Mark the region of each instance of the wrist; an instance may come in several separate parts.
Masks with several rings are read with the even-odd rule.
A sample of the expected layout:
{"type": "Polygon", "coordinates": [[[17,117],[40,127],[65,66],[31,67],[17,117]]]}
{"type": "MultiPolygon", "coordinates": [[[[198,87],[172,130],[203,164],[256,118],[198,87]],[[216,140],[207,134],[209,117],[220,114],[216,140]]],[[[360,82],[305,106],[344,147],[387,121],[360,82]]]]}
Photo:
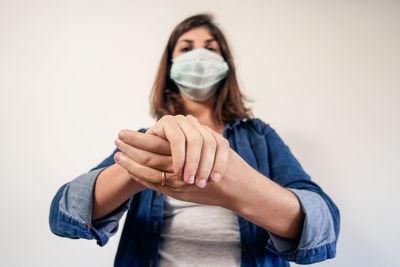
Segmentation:
{"type": "Polygon", "coordinates": [[[272,181],[254,169],[243,160],[239,155],[231,153],[233,157],[229,163],[230,168],[224,173],[223,184],[224,208],[229,209],[245,219],[258,225],[277,235],[287,238],[295,238],[299,233],[303,216],[299,201],[293,193],[272,181]]]}
{"type": "Polygon", "coordinates": [[[240,215],[242,209],[243,203],[243,197],[248,196],[246,186],[248,176],[249,178],[249,173],[252,169],[236,152],[230,149],[229,158],[229,162],[228,166],[220,183],[221,196],[223,196],[224,200],[222,204],[222,207],[226,208],[240,215]]]}
{"type": "Polygon", "coordinates": [[[147,188],[135,180],[134,176],[121,166],[119,164],[115,163],[113,166],[113,167],[117,173],[117,175],[125,178],[123,178],[126,182],[125,186],[129,189],[130,195],[132,195],[141,191],[147,188]]]}

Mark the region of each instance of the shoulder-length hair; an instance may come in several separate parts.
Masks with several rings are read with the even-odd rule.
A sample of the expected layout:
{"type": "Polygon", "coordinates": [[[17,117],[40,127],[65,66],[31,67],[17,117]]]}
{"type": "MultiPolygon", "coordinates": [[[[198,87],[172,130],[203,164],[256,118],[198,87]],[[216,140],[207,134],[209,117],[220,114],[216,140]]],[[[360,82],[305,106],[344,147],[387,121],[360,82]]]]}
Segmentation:
{"type": "Polygon", "coordinates": [[[206,27],[215,40],[218,42],[223,57],[229,66],[229,70],[226,78],[221,83],[217,91],[217,97],[214,108],[214,116],[218,123],[222,124],[229,123],[237,119],[248,119],[252,116],[250,108],[245,108],[244,101],[248,101],[240,91],[236,77],[236,71],[232,55],[225,38],[223,34],[213,21],[213,16],[206,14],[197,14],[186,19],[176,26],[171,35],[162,56],[150,98],[151,110],[151,115],[158,120],[165,115],[175,115],[180,114],[187,115],[183,103],[179,90],[174,82],[170,77],[170,70],[172,63],[172,54],[176,44],[180,36],[193,28],[206,27]]]}

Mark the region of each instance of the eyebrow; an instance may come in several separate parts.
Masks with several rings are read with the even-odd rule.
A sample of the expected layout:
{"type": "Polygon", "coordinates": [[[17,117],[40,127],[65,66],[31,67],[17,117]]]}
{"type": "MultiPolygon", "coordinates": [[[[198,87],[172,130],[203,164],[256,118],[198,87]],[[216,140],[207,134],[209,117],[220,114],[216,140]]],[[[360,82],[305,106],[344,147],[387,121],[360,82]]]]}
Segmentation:
{"type": "MultiPolygon", "coordinates": [[[[193,42],[193,40],[185,39],[180,41],[181,42],[186,42],[192,44],[193,42]]],[[[212,42],[215,41],[216,41],[216,40],[212,38],[213,39],[209,39],[205,40],[205,44],[206,42],[207,44],[212,42]]]]}

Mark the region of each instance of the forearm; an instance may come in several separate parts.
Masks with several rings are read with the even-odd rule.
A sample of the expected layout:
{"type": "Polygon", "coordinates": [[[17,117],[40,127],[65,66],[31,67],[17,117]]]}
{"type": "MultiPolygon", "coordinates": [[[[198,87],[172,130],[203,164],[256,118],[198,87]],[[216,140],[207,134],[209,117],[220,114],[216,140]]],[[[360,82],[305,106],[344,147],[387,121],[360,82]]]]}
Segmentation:
{"type": "Polygon", "coordinates": [[[230,190],[225,190],[228,195],[229,202],[227,203],[227,207],[246,219],[281,237],[292,239],[298,238],[301,232],[304,219],[304,215],[299,201],[293,193],[277,184],[261,174],[252,168],[235,153],[231,153],[235,163],[231,165],[236,167],[229,168],[224,176],[225,187],[230,190]]]}
{"type": "Polygon", "coordinates": [[[144,186],[136,182],[126,170],[117,164],[113,164],[100,173],[96,181],[93,196],[92,220],[96,220],[103,217],[111,212],[117,208],[134,194],[141,191],[146,188],[144,186]]]}

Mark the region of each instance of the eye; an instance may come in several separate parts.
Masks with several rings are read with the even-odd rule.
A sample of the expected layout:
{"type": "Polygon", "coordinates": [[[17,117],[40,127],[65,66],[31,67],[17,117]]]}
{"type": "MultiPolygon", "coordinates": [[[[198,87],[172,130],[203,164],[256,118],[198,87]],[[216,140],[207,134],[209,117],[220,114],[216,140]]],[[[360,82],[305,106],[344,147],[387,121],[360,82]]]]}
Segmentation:
{"type": "Polygon", "coordinates": [[[189,47],[184,47],[180,49],[180,52],[184,52],[182,53],[190,51],[192,49],[189,47]]]}
{"type": "Polygon", "coordinates": [[[210,50],[210,51],[214,52],[218,51],[216,49],[211,47],[207,47],[206,49],[210,50]]]}

